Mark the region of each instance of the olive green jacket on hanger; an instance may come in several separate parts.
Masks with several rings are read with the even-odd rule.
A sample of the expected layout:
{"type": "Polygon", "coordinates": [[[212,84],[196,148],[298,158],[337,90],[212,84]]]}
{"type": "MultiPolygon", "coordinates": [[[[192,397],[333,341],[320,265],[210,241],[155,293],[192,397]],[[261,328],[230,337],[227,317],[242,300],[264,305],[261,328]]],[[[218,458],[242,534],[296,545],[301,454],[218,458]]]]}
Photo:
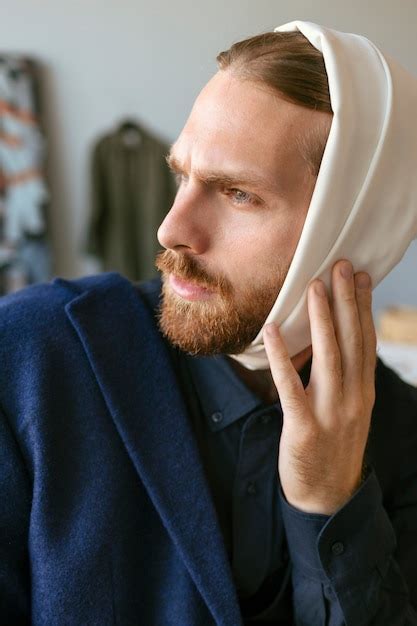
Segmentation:
{"type": "Polygon", "coordinates": [[[89,227],[83,246],[83,251],[99,258],[104,271],[111,270],[117,271],[134,281],[147,279],[158,275],[154,265],[155,255],[161,247],[158,243],[156,233],[160,224],[171,207],[176,193],[175,181],[165,161],[168,146],[142,128],[131,122],[126,122],[113,132],[102,137],[94,147],[92,158],[92,203],[89,227]]]}

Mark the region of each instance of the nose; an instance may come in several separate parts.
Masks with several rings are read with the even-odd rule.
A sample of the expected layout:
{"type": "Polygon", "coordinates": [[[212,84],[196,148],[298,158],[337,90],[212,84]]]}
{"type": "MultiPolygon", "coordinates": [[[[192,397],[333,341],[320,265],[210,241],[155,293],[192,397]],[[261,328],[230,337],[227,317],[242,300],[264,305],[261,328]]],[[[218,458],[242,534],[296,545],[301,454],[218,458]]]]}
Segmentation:
{"type": "Polygon", "coordinates": [[[159,243],[165,248],[179,250],[184,249],[195,254],[201,254],[207,250],[209,243],[209,227],[207,216],[209,212],[201,192],[197,187],[188,181],[186,188],[180,187],[172,207],[160,226],[157,235],[159,243]]]}

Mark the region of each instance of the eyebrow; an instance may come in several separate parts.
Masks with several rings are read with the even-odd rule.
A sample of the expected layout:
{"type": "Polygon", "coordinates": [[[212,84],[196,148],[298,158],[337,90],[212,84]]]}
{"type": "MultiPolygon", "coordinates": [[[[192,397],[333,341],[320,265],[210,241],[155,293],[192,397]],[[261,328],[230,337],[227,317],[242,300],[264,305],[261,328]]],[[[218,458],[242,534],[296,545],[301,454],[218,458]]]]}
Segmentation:
{"type": "MultiPolygon", "coordinates": [[[[270,191],[274,193],[280,193],[280,188],[274,186],[264,178],[255,174],[242,171],[238,171],[233,173],[199,170],[194,170],[194,175],[202,182],[208,185],[225,185],[229,186],[234,185],[252,186],[259,187],[266,191],[270,191]]],[[[171,151],[165,158],[169,168],[175,173],[185,173],[185,169],[171,151]]]]}

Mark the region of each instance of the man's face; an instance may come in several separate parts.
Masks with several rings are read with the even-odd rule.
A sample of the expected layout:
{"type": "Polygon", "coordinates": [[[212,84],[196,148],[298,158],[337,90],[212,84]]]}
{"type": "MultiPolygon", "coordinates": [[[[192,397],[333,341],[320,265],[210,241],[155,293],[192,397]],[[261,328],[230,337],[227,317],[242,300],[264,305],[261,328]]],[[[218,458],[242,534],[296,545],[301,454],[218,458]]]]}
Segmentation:
{"type": "Polygon", "coordinates": [[[179,177],[180,185],[174,204],[158,230],[158,240],[166,250],[157,257],[157,267],[162,271],[163,287],[159,324],[162,331],[173,344],[192,354],[241,353],[261,330],[282,286],[301,234],[316,180],[296,146],[297,137],[304,136],[328,114],[315,111],[286,102],[270,91],[255,83],[240,80],[227,71],[220,71],[212,78],[199,95],[183,130],[172,148],[170,162],[179,177]]]}

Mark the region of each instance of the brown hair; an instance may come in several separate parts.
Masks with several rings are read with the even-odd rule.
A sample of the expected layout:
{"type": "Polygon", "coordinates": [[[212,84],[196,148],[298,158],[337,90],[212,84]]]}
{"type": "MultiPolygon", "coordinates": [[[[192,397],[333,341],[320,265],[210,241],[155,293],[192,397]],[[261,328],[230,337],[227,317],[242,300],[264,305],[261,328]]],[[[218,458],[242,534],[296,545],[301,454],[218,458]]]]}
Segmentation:
{"type": "MultiPolygon", "coordinates": [[[[231,69],[239,78],[266,85],[278,93],[280,97],[290,102],[312,109],[332,114],[327,75],[323,57],[320,51],[315,48],[300,31],[290,32],[268,32],[234,43],[231,48],[218,54],[217,61],[220,70],[231,69]]],[[[312,130],[308,137],[298,137],[297,141],[301,154],[317,177],[331,124],[331,115],[324,117],[324,121],[312,130]]]]}

